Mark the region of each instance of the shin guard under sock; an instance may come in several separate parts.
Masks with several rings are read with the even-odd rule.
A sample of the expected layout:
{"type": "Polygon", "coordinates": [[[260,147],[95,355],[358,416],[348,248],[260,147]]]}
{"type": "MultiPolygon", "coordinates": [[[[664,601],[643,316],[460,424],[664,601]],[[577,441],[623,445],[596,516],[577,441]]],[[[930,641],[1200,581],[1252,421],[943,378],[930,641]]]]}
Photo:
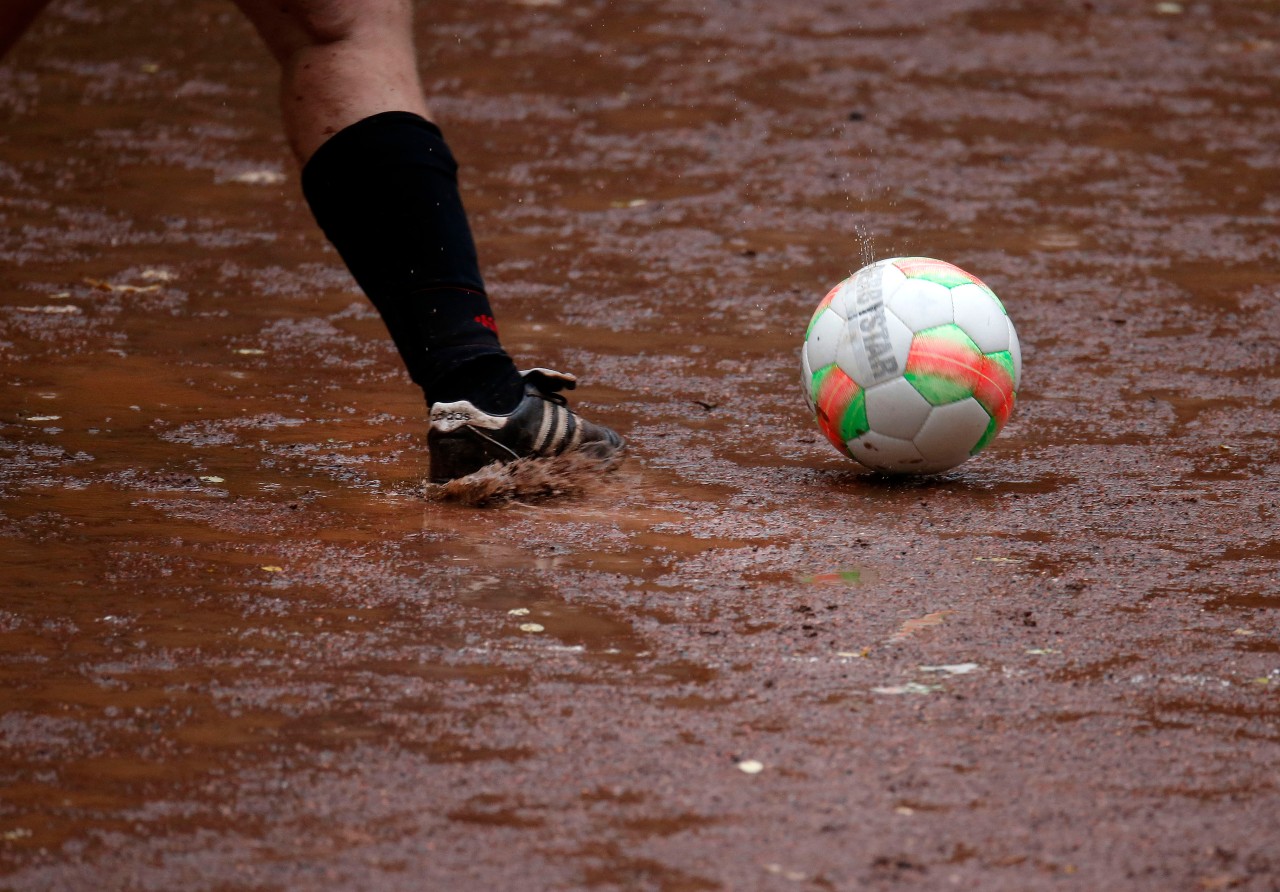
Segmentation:
{"type": "Polygon", "coordinates": [[[457,187],[457,165],[437,126],[415,114],[397,111],[373,115],[343,129],[322,145],[302,169],[302,189],[315,218],[385,322],[413,380],[423,389],[429,401],[468,399],[487,412],[510,412],[524,392],[517,370],[501,346],[480,272],[475,246],[457,187]]]}

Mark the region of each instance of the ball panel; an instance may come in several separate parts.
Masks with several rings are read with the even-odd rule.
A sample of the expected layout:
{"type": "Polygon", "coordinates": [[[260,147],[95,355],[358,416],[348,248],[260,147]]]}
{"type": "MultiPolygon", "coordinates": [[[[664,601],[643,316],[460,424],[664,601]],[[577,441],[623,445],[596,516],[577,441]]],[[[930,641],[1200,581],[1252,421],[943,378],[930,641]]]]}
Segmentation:
{"type": "Polygon", "coordinates": [[[849,400],[843,412],[837,417],[833,416],[831,420],[834,429],[841,442],[845,443],[867,432],[868,428],[865,399],[865,392],[859,389],[849,400]]]}
{"type": "Polygon", "coordinates": [[[974,389],[974,396],[996,423],[998,429],[1004,425],[1013,409],[1016,391],[1013,360],[1008,351],[983,355],[977,384],[974,389]]]}
{"type": "Polygon", "coordinates": [[[854,459],[872,469],[888,473],[904,473],[918,470],[926,462],[913,443],[909,440],[898,439],[873,432],[868,432],[848,443],[849,452],[854,459]]]}
{"type": "Polygon", "coordinates": [[[818,424],[830,442],[848,456],[847,441],[866,431],[866,417],[864,396],[860,388],[836,365],[832,364],[821,369],[814,375],[812,390],[818,424]]]}
{"type": "Polygon", "coordinates": [[[919,257],[894,258],[891,262],[909,279],[923,279],[951,288],[965,284],[976,283],[981,284],[977,278],[952,264],[931,258],[919,257]]]}
{"type": "Polygon", "coordinates": [[[989,444],[997,435],[1001,428],[1001,424],[996,421],[996,419],[991,419],[987,429],[969,454],[974,455],[986,448],[989,444]]]}
{"type": "Polygon", "coordinates": [[[842,282],[831,289],[823,299],[819,303],[809,321],[805,334],[807,340],[810,336],[814,327],[823,313],[834,301],[841,289],[844,283],[842,282]]]}
{"type": "Polygon", "coordinates": [[[910,439],[918,432],[930,413],[931,405],[912,385],[906,378],[899,378],[877,385],[865,392],[866,417],[869,428],[879,434],[901,439],[910,439]]]}
{"type": "Polygon", "coordinates": [[[975,452],[986,436],[992,420],[981,404],[973,398],[935,408],[913,440],[929,468],[934,472],[954,467],[962,462],[975,452]]]}
{"type": "Polygon", "coordinates": [[[1009,346],[1008,351],[1011,355],[1013,366],[1013,377],[1015,390],[1020,388],[1022,369],[1022,358],[1019,339],[1011,319],[1008,320],[1009,330],[1009,346]]]}
{"type": "Polygon", "coordinates": [[[906,280],[906,275],[890,260],[881,260],[873,266],[879,270],[880,280],[880,286],[882,294],[893,294],[906,280]]]}
{"type": "Polygon", "coordinates": [[[827,366],[836,361],[842,342],[848,343],[846,331],[848,323],[828,306],[813,323],[805,344],[810,368],[814,370],[827,366]]]}
{"type": "Polygon", "coordinates": [[[813,373],[808,356],[808,347],[807,343],[801,348],[801,386],[806,404],[811,412],[816,412],[816,407],[813,395],[813,373]]]}
{"type": "Polygon", "coordinates": [[[964,399],[972,395],[979,382],[983,356],[971,339],[957,325],[951,324],[916,333],[905,368],[905,377],[931,405],[942,405],[964,399]]]}
{"type": "Polygon", "coordinates": [[[950,292],[954,306],[954,320],[973,340],[984,354],[1008,349],[1010,328],[1007,317],[998,301],[994,300],[989,290],[974,284],[958,286],[950,292]]]}
{"type": "Polygon", "coordinates": [[[897,317],[887,312],[881,303],[877,308],[861,314],[848,324],[848,336],[837,348],[836,362],[864,389],[899,376],[905,367],[913,336],[912,331],[897,317]]]}
{"type": "Polygon", "coordinates": [[[991,288],[980,280],[974,277],[974,283],[984,291],[992,301],[994,301],[1000,308],[1001,312],[1007,315],[1007,311],[1002,302],[991,288]]]}
{"type": "Polygon", "coordinates": [[[839,292],[833,302],[839,313],[847,320],[856,317],[858,312],[856,295],[859,291],[857,280],[861,276],[864,286],[872,274],[872,270],[865,268],[854,275],[843,281],[839,286],[839,292]]]}
{"type": "Polygon", "coordinates": [[[855,320],[863,314],[883,305],[886,297],[892,290],[901,284],[898,278],[890,278],[886,281],[886,272],[893,269],[882,264],[874,264],[863,268],[842,282],[841,292],[833,303],[847,320],[855,320]]]}
{"type": "Polygon", "coordinates": [[[951,323],[954,319],[952,292],[942,285],[923,279],[908,279],[888,296],[887,303],[889,310],[912,330],[919,331],[951,323]]]}

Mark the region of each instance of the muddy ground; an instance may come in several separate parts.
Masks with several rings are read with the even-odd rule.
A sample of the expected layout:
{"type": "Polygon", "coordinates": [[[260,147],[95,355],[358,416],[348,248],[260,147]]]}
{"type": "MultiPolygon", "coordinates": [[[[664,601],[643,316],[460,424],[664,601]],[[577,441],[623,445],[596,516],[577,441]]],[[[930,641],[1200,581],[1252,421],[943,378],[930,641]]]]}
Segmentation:
{"type": "Polygon", "coordinates": [[[418,26],[432,106],[463,163],[463,186],[506,341],[521,361],[580,373],[580,406],[629,437],[631,456],[615,477],[579,498],[486,511],[424,502],[424,413],[378,321],[309,219],[274,113],[274,67],[227,2],[59,2],[0,68],[0,573],[0,887],[21,890],[289,890],[1280,889],[1280,545],[1275,538],[1280,472],[1279,10],[1274,3],[686,0],[424,4],[418,26]],[[866,259],[904,254],[939,256],[981,275],[1003,298],[1021,333],[1026,367],[1015,417],[989,451],[935,480],[887,482],[838,457],[806,416],[797,381],[798,340],[818,298],[866,259]]]}

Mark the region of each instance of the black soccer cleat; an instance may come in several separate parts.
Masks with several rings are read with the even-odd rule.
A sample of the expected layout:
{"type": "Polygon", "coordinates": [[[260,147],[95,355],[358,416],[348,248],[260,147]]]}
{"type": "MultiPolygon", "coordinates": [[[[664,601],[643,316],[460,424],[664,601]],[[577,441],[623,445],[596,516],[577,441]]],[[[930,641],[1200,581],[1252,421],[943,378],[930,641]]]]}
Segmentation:
{"type": "Polygon", "coordinates": [[[467,400],[433,404],[430,408],[430,427],[427,435],[431,482],[439,484],[471,474],[492,463],[509,463],[525,457],[550,457],[576,451],[605,461],[624,446],[622,438],[610,429],[584,420],[567,407],[567,399],[559,392],[577,387],[574,375],[538,368],[521,372],[524,382],[524,398],[510,414],[494,415],[479,409],[467,400]]]}

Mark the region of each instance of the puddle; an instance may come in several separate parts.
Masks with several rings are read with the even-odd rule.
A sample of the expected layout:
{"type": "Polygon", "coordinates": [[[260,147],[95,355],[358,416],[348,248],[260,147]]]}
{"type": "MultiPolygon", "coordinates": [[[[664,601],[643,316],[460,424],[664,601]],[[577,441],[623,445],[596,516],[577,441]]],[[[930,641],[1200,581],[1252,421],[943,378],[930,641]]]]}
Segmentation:
{"type": "Polygon", "coordinates": [[[462,162],[462,184],[506,342],[519,362],[578,372],[574,405],[626,435],[631,455],[615,475],[576,499],[479,511],[422,501],[424,413],[378,320],[311,222],[275,115],[274,67],[230,5],[129,3],[56,5],[0,72],[0,588],[0,756],[6,766],[5,867],[18,887],[88,888],[113,875],[155,889],[197,884],[345,888],[552,887],[750,888],[781,881],[839,888],[926,872],[964,887],[1044,885],[1055,839],[1104,824],[1123,863],[1072,849],[1081,882],[1105,889],[1118,869],[1188,888],[1222,879],[1193,853],[1229,849],[1240,877],[1267,852],[1277,617],[1271,585],[1280,421],[1275,198],[1274,21],[1255,4],[1036,7],[1030,4],[580,4],[492,1],[434,9],[416,23],[432,105],[462,162]],[[988,450],[946,475],[916,481],[865,474],[825,444],[801,402],[797,351],[809,313],[829,287],[875,256],[936,255],[979,273],[1001,295],[1023,338],[1027,373],[1011,423],[988,450]],[[1207,813],[1182,790],[1233,790],[1230,810],[1207,813]],[[848,836],[888,821],[929,821],[927,833],[848,836]],[[743,829],[767,825],[796,851],[772,851],[743,829]],[[1006,831],[1041,827],[1040,863],[1006,831]],[[1204,765],[1231,777],[1152,781],[1204,765]],[[1169,831],[1155,840],[1136,815],[1159,811],[1169,831]],[[1120,760],[1098,731],[1128,742],[1120,760]],[[850,745],[887,757],[849,760],[850,745]]]}

